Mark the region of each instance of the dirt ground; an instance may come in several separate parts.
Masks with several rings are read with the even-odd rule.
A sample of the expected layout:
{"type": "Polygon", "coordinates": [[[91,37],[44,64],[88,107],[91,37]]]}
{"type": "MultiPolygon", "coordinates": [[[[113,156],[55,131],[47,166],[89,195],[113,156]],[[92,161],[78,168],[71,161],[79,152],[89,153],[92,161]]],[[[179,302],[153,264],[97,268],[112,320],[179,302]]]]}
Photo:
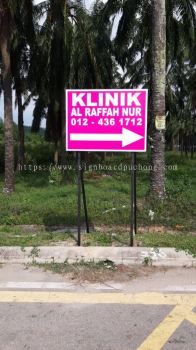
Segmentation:
{"type": "Polygon", "coordinates": [[[48,270],[56,273],[60,273],[66,280],[70,280],[81,283],[83,282],[96,283],[102,283],[108,281],[119,282],[124,283],[139,277],[146,277],[156,272],[166,272],[167,268],[160,267],[160,268],[149,266],[124,266],[126,265],[111,266],[111,268],[109,264],[105,267],[101,267],[94,265],[85,266],[79,265],[69,265],[64,269],[59,266],[46,265],[40,268],[46,271],[48,270]]]}

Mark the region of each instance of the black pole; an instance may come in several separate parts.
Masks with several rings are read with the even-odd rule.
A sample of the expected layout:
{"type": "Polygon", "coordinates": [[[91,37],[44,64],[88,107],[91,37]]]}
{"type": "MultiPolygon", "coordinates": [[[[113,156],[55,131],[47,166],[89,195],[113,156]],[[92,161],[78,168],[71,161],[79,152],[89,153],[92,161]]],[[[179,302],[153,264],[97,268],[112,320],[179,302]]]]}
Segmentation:
{"type": "Polygon", "coordinates": [[[78,196],[77,210],[78,222],[77,220],[78,228],[78,246],[81,246],[81,153],[79,152],[77,152],[77,198],[78,196]]]}
{"type": "Polygon", "coordinates": [[[89,227],[88,214],[87,207],[86,196],[84,183],[83,170],[82,168],[81,171],[81,180],[82,190],[83,200],[84,210],[85,216],[86,228],[86,232],[89,233],[90,231],[89,227]]]}
{"type": "Polygon", "coordinates": [[[130,246],[133,246],[136,233],[137,233],[137,226],[136,209],[137,211],[136,204],[136,153],[132,153],[131,158],[131,216],[130,235],[130,246]]]}

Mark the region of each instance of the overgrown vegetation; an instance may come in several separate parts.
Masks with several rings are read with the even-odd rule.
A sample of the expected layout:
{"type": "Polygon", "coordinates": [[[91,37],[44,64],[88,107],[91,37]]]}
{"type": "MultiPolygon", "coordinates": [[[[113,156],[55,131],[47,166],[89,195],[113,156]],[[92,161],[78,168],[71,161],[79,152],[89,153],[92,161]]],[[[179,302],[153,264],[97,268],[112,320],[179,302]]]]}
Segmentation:
{"type": "Polygon", "coordinates": [[[113,271],[114,271],[118,268],[117,267],[113,262],[109,260],[101,261],[97,262],[93,261],[87,262],[82,260],[78,262],[76,262],[71,264],[66,261],[63,263],[50,263],[42,264],[34,263],[38,266],[42,267],[42,266],[47,269],[49,269],[56,273],[73,273],[73,272],[79,275],[81,270],[85,268],[92,270],[100,270],[109,269],[113,271]]]}
{"type": "MultiPolygon", "coordinates": [[[[52,225],[77,225],[76,209],[77,207],[75,162],[71,159],[68,161],[70,169],[62,171],[57,168],[51,168],[47,167],[43,170],[43,165],[39,169],[39,163],[32,166],[31,170],[24,170],[17,175],[16,182],[16,192],[10,197],[5,197],[2,193],[0,196],[0,225],[38,224],[47,226],[52,225]]],[[[138,168],[143,167],[143,171],[138,171],[137,187],[138,205],[138,225],[143,226],[154,225],[170,227],[184,232],[194,231],[196,227],[195,222],[196,181],[195,176],[195,172],[196,160],[184,159],[177,153],[167,153],[167,164],[178,170],[167,170],[167,198],[162,202],[156,202],[151,200],[148,192],[149,172],[146,167],[148,166],[148,156],[142,155],[138,157],[138,168]]],[[[104,161],[97,159],[88,164],[87,170],[85,173],[85,184],[90,222],[91,226],[100,225],[117,225],[124,226],[129,225],[130,205],[130,156],[126,154],[125,155],[108,158],[104,161]],[[114,166],[120,167],[118,169],[114,170],[114,166]]],[[[1,178],[1,185],[3,188],[3,178],[1,178]]],[[[43,160],[45,156],[45,150],[43,150],[43,160]]]]}
{"type": "Polygon", "coordinates": [[[104,260],[106,261],[94,262],[95,261],[86,262],[82,261],[70,264],[66,261],[63,263],[50,263],[42,264],[34,263],[33,266],[48,270],[54,273],[62,274],[72,280],[76,280],[80,282],[103,283],[107,281],[115,281],[124,282],[129,281],[134,278],[141,276],[146,276],[156,270],[152,267],[149,267],[117,265],[117,267],[111,260],[104,260]]]}

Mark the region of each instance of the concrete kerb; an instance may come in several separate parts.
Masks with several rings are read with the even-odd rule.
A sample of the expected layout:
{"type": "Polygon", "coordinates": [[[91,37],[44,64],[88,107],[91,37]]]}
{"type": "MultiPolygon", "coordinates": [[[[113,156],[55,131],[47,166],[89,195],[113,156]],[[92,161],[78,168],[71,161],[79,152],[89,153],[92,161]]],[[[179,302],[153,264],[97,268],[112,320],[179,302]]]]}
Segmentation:
{"type": "Polygon", "coordinates": [[[189,267],[196,266],[196,259],[192,256],[183,251],[177,251],[173,248],[160,248],[138,247],[73,247],[51,246],[42,246],[40,247],[0,247],[0,263],[22,263],[26,264],[35,262],[40,263],[49,263],[51,262],[62,263],[66,261],[70,263],[81,261],[91,262],[92,261],[96,262],[100,261],[109,260],[113,261],[117,265],[121,264],[130,265],[139,265],[143,264],[157,266],[168,266],[179,267],[184,266],[189,267]]]}

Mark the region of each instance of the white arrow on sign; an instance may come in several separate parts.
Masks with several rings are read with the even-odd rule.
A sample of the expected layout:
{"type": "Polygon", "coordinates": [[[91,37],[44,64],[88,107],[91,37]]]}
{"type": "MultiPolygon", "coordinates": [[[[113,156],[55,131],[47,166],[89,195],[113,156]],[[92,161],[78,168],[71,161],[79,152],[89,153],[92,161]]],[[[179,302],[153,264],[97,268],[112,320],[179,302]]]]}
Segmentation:
{"type": "Polygon", "coordinates": [[[122,133],[120,134],[94,134],[96,133],[91,134],[81,133],[82,134],[76,133],[78,134],[71,133],[70,136],[70,140],[73,141],[122,141],[122,147],[124,147],[130,144],[140,140],[144,137],[131,131],[127,129],[123,128],[122,129],[122,133]]]}

